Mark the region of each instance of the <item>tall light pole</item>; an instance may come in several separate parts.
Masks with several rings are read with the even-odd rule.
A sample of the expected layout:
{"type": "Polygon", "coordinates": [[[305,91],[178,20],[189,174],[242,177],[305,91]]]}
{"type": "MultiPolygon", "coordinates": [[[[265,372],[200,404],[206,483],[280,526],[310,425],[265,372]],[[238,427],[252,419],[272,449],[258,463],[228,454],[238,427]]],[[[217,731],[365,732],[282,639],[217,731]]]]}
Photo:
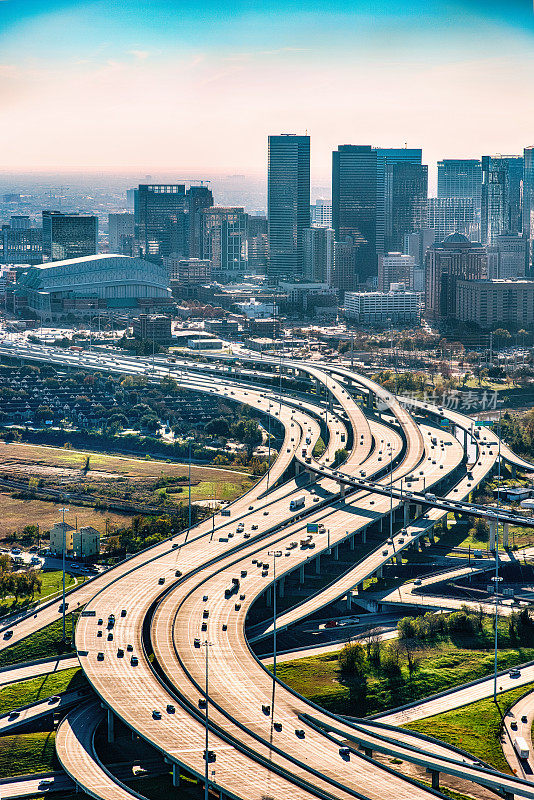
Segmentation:
{"type": "Polygon", "coordinates": [[[282,556],[282,550],[274,550],[272,551],[268,551],[268,556],[273,556],[273,682],[272,691],[271,714],[271,725],[274,721],[274,712],[275,690],[276,682],[277,660],[277,636],[276,619],[277,615],[276,594],[276,559],[282,556]]]}
{"type": "Polygon", "coordinates": [[[495,555],[495,576],[491,578],[494,584],[495,604],[495,612],[494,663],[494,702],[497,703],[497,679],[498,637],[498,608],[499,594],[498,596],[499,584],[503,579],[499,575],[499,521],[500,499],[501,471],[501,412],[499,409],[498,458],[498,478],[497,499],[496,518],[495,522],[496,528],[495,555]]]}
{"type": "Polygon", "coordinates": [[[192,528],[191,527],[191,517],[192,513],[191,502],[191,448],[192,444],[189,440],[189,448],[188,452],[189,456],[188,471],[188,529],[192,528]]]}
{"type": "Polygon", "coordinates": [[[62,532],[63,536],[62,545],[62,624],[63,636],[62,641],[65,642],[66,638],[66,612],[65,605],[66,601],[65,594],[66,596],[65,585],[65,569],[66,547],[66,537],[65,514],[69,509],[64,507],[59,509],[62,514],[62,532]]]}
{"type": "Polygon", "coordinates": [[[391,443],[386,443],[389,449],[390,461],[390,539],[393,539],[393,509],[392,478],[393,466],[392,462],[393,458],[393,448],[391,443]]]}
{"type": "Polygon", "coordinates": [[[269,487],[270,474],[271,456],[271,418],[270,409],[271,405],[269,400],[268,423],[268,459],[267,482],[267,490],[269,487]]]}
{"type": "Polygon", "coordinates": [[[204,754],[205,762],[205,789],[204,796],[205,800],[208,800],[209,794],[209,710],[209,697],[208,693],[209,687],[209,648],[213,644],[207,640],[202,643],[205,648],[205,698],[206,702],[205,715],[205,750],[204,754]]]}

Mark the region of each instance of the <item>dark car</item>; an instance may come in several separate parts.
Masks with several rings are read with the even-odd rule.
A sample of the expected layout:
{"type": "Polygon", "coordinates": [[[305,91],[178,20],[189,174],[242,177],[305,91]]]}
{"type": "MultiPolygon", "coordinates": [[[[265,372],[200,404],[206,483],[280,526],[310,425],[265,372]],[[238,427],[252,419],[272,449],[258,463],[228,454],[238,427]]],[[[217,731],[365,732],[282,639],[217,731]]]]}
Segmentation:
{"type": "Polygon", "coordinates": [[[131,660],[130,662],[132,666],[137,666],[138,664],[138,657],[134,655],[131,656],[131,660]]]}

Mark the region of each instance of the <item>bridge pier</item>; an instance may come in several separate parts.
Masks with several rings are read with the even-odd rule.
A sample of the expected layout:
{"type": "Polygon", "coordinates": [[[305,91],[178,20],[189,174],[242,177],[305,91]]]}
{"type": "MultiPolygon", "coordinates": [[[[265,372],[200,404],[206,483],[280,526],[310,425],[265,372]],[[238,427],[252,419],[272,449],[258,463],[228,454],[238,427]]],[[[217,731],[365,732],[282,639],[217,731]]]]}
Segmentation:
{"type": "Polygon", "coordinates": [[[407,527],[409,523],[409,502],[404,502],[403,507],[403,527],[407,527]]]}
{"type": "Polygon", "coordinates": [[[114,743],[115,738],[114,731],[114,713],[109,707],[107,710],[107,740],[109,744],[114,743]]]}
{"type": "Polygon", "coordinates": [[[509,545],[509,523],[505,522],[504,524],[503,522],[503,547],[508,549],[509,545]]]}
{"type": "Polygon", "coordinates": [[[352,606],[352,593],[350,590],[347,592],[346,601],[346,607],[348,611],[350,611],[352,606]]]}
{"type": "Polygon", "coordinates": [[[368,391],[367,398],[367,408],[371,411],[373,410],[374,398],[374,394],[370,391],[368,391]]]}
{"type": "Polygon", "coordinates": [[[379,579],[383,577],[383,568],[381,565],[377,570],[375,574],[379,579]]]}
{"type": "Polygon", "coordinates": [[[373,757],[373,753],[372,748],[363,746],[363,749],[364,753],[367,757],[371,758],[373,757]]]}
{"type": "Polygon", "coordinates": [[[427,770],[430,772],[431,776],[431,781],[432,789],[437,790],[439,790],[439,776],[440,774],[438,770],[432,769],[427,770]]]}
{"type": "Polygon", "coordinates": [[[301,564],[299,568],[299,582],[301,585],[304,584],[305,580],[304,564],[301,564]]]}
{"type": "Polygon", "coordinates": [[[514,480],[516,477],[517,472],[517,468],[515,464],[511,464],[510,466],[511,470],[511,475],[514,480]]]}
{"type": "Polygon", "coordinates": [[[174,787],[179,787],[180,785],[180,769],[178,764],[174,763],[173,762],[172,769],[172,783],[174,787]]]}
{"type": "Polygon", "coordinates": [[[285,594],[285,576],[279,580],[279,598],[283,598],[285,594]]]}
{"type": "Polygon", "coordinates": [[[349,542],[350,550],[354,550],[355,548],[355,536],[353,533],[350,537],[349,542]]]}
{"type": "Polygon", "coordinates": [[[339,559],[339,548],[337,544],[332,550],[333,554],[334,560],[338,561],[339,559]]]}
{"type": "Polygon", "coordinates": [[[340,482],[339,485],[340,494],[340,498],[343,499],[345,498],[346,490],[346,486],[345,484],[340,482]]]}
{"type": "Polygon", "coordinates": [[[401,553],[397,553],[395,557],[395,563],[398,565],[402,565],[402,557],[401,553]]]}
{"type": "Polygon", "coordinates": [[[321,575],[321,559],[320,554],[316,556],[315,563],[315,571],[317,575],[321,575]]]}
{"type": "Polygon", "coordinates": [[[367,529],[368,528],[364,528],[362,532],[362,543],[364,544],[366,543],[367,529]]]}
{"type": "Polygon", "coordinates": [[[266,602],[267,607],[270,607],[272,604],[272,588],[273,587],[269,586],[265,594],[266,602]]]}

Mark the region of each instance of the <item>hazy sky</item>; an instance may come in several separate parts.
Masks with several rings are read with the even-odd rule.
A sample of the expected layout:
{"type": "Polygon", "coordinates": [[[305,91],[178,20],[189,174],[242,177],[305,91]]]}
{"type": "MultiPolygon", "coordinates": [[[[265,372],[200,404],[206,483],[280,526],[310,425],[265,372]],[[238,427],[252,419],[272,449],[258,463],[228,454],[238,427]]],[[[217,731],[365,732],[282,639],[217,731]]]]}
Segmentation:
{"type": "Polygon", "coordinates": [[[534,142],[534,18],[531,2],[496,2],[421,0],[360,2],[353,0],[135,0],[0,0],[0,169],[104,168],[264,173],[267,133],[308,131],[312,137],[312,175],[317,182],[329,177],[332,149],[340,143],[422,146],[428,164],[441,157],[472,157],[494,152],[513,153],[534,142]]]}

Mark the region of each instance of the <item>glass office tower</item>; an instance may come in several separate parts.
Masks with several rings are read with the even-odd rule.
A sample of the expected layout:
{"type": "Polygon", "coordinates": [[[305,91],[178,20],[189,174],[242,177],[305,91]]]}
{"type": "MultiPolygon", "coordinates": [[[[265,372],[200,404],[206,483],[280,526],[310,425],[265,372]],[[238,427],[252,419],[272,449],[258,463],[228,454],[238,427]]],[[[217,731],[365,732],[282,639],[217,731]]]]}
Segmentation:
{"type": "Polygon", "coordinates": [[[275,283],[282,279],[293,281],[303,275],[303,231],[310,226],[310,137],[306,135],[296,135],[285,134],[269,136],[268,145],[268,232],[269,258],[267,274],[275,283]]]}
{"type": "Polygon", "coordinates": [[[496,236],[507,233],[515,234],[522,231],[523,226],[522,211],[523,156],[482,156],[481,230],[482,244],[493,244],[496,236]]]}
{"type": "Polygon", "coordinates": [[[438,175],[437,194],[438,198],[469,198],[474,200],[477,208],[480,208],[482,179],[482,168],[480,159],[443,159],[437,163],[438,175]]]}
{"type": "Polygon", "coordinates": [[[134,195],[134,220],[135,240],[137,251],[141,257],[160,263],[163,257],[174,256],[183,258],[192,257],[201,258],[202,243],[201,210],[213,206],[213,198],[211,190],[205,186],[191,186],[186,190],[185,184],[156,184],[148,185],[140,184],[134,195]]]}
{"type": "Polygon", "coordinates": [[[98,250],[98,217],[94,215],[87,215],[46,210],[42,214],[42,252],[44,261],[56,261],[84,257],[97,254],[98,250]]]}

